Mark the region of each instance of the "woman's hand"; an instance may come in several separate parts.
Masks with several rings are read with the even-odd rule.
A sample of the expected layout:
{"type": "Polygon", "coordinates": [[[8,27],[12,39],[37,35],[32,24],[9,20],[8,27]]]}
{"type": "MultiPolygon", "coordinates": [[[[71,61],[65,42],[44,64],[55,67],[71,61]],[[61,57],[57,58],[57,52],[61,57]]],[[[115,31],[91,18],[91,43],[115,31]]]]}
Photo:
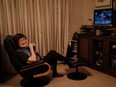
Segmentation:
{"type": "Polygon", "coordinates": [[[31,55],[30,56],[27,62],[28,63],[35,62],[36,60],[36,55],[34,50],[35,44],[36,43],[29,43],[29,47],[31,55]]]}
{"type": "Polygon", "coordinates": [[[36,50],[32,48],[35,48],[35,43],[29,43],[29,47],[31,51],[31,49],[36,50]]]}
{"type": "Polygon", "coordinates": [[[34,52],[36,49],[35,43],[32,43],[33,47],[34,52]]]}

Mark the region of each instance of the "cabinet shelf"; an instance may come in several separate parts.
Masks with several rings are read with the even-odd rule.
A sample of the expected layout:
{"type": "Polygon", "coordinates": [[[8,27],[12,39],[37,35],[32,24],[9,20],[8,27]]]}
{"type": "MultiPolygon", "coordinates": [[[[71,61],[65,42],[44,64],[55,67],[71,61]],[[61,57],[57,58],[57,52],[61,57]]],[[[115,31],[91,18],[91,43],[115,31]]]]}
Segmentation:
{"type": "Polygon", "coordinates": [[[110,49],[109,54],[109,61],[110,59],[109,64],[110,69],[115,70],[116,72],[116,41],[110,41],[109,44],[109,51],[110,49]]]}
{"type": "Polygon", "coordinates": [[[104,66],[104,57],[103,53],[104,49],[104,45],[103,47],[104,41],[103,40],[95,39],[93,37],[92,42],[92,51],[93,49],[92,54],[92,63],[98,66],[103,68],[104,66]]]}

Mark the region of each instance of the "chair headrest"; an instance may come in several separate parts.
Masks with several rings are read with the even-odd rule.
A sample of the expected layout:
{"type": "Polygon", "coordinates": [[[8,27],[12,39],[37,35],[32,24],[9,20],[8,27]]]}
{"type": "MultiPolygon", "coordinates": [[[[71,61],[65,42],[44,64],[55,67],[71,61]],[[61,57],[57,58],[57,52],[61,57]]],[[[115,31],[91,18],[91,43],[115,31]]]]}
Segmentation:
{"type": "Polygon", "coordinates": [[[11,62],[15,68],[17,70],[23,66],[23,65],[18,58],[16,54],[16,48],[17,50],[16,45],[13,39],[13,36],[9,35],[7,35],[4,40],[4,44],[5,50],[6,50],[8,55],[11,62]]]}
{"type": "Polygon", "coordinates": [[[4,45],[7,45],[4,47],[7,49],[9,48],[9,50],[13,50],[16,49],[16,45],[15,42],[14,43],[13,36],[10,35],[7,35],[4,40],[4,45]],[[9,48],[10,47],[10,48],[9,48]]]}

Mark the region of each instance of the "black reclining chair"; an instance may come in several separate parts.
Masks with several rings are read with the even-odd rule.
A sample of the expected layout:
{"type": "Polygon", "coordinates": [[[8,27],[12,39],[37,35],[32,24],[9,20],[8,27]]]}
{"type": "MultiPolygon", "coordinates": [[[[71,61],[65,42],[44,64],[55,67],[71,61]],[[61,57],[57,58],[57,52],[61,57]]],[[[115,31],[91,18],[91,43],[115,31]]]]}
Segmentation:
{"type": "MultiPolygon", "coordinates": [[[[37,81],[38,78],[48,75],[50,73],[51,68],[50,65],[43,60],[41,60],[40,62],[36,62],[29,64],[25,66],[21,62],[18,58],[16,54],[16,45],[15,44],[14,41],[11,35],[6,36],[4,40],[4,46],[6,50],[12,65],[13,65],[14,69],[17,71],[18,74],[20,74],[23,77],[23,80],[22,79],[20,83],[22,85],[26,87],[30,87],[31,86],[31,87],[35,87],[33,83],[33,86],[30,85],[30,83],[36,80],[37,81]],[[30,86],[27,86],[27,85],[30,85],[30,86]],[[29,83],[29,84],[28,84],[29,83]]],[[[39,83],[39,81],[37,83],[39,83]]],[[[38,87],[38,86],[37,87],[38,87]]]]}
{"type": "Polygon", "coordinates": [[[67,57],[68,63],[69,68],[76,68],[76,72],[72,72],[67,75],[68,78],[74,80],[81,80],[86,79],[87,75],[83,73],[79,72],[78,71],[78,67],[81,66],[86,66],[90,64],[85,60],[80,58],[74,58],[73,55],[75,54],[73,54],[71,46],[68,45],[66,59],[67,57]]]}

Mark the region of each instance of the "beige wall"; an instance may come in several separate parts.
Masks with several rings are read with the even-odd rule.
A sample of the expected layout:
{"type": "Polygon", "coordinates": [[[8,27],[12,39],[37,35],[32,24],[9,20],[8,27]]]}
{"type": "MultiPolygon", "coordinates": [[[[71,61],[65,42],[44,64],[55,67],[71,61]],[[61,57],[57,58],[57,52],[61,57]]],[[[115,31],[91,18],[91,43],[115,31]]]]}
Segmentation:
{"type": "Polygon", "coordinates": [[[72,37],[72,35],[75,31],[79,31],[79,27],[82,25],[83,21],[83,9],[84,5],[83,7],[84,3],[83,5],[84,1],[85,0],[71,0],[70,14],[70,20],[69,33],[70,37],[72,37]]]}
{"type": "MultiPolygon", "coordinates": [[[[73,34],[73,33],[77,31],[78,32],[80,32],[80,29],[81,25],[88,25],[89,24],[89,20],[87,19],[91,18],[93,21],[93,13],[94,9],[99,9],[103,8],[105,7],[102,7],[96,8],[95,5],[95,0],[71,0],[70,15],[70,20],[69,35],[70,39],[71,38],[73,34]]],[[[111,7],[112,6],[107,6],[107,7],[104,8],[107,8],[111,7]]]]}
{"type": "Polygon", "coordinates": [[[89,19],[88,21],[89,18],[93,20],[93,11],[95,8],[95,0],[84,0],[84,4],[83,15],[83,25],[88,25],[89,23],[89,19]]]}
{"type": "Polygon", "coordinates": [[[78,32],[80,32],[80,29],[81,25],[87,25],[89,21],[88,20],[89,18],[93,18],[93,11],[95,4],[95,0],[72,0],[71,5],[70,13],[71,11],[70,16],[70,25],[69,32],[70,38],[73,34],[73,33],[77,31],[78,32]]]}

